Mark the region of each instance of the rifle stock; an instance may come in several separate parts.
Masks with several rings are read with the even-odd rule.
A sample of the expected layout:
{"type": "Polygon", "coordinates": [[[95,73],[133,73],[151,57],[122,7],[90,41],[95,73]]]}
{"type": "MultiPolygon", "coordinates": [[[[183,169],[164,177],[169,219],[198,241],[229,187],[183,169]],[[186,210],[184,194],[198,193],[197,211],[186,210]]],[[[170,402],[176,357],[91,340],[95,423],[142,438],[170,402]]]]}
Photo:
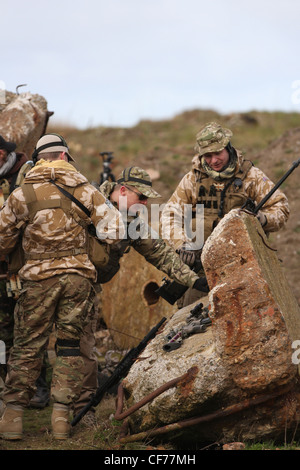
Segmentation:
{"type": "Polygon", "coordinates": [[[148,342],[153,339],[160,328],[166,320],[164,316],[157,325],[150,330],[150,331],[137,346],[131,349],[124,357],[117,366],[112,376],[107,379],[96,391],[91,397],[89,401],[72,420],[71,425],[75,426],[89,410],[93,407],[98,405],[107,391],[113,386],[119,383],[120,379],[126,376],[130,369],[132,365],[135,361],[139,355],[145,348],[148,342]]]}

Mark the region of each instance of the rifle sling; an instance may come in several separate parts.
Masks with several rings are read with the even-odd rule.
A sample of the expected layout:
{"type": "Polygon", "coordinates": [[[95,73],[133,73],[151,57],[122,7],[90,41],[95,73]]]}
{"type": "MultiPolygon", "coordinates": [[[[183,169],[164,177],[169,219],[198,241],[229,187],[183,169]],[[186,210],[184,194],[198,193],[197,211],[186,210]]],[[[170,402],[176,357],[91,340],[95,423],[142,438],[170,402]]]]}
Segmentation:
{"type": "Polygon", "coordinates": [[[91,213],[88,208],[83,205],[85,204],[83,204],[71,194],[63,188],[56,184],[54,180],[50,180],[50,184],[51,183],[56,186],[58,190],[73,202],[90,218],[91,214],[91,213]]]}

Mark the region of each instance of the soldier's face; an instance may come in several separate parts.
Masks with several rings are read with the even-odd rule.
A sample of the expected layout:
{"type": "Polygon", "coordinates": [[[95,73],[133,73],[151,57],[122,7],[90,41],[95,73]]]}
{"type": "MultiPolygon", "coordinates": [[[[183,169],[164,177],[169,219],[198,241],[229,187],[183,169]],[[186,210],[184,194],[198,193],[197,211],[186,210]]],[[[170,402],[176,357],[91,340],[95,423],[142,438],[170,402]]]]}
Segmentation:
{"type": "Polygon", "coordinates": [[[210,153],[204,154],[204,158],[209,167],[216,171],[221,171],[223,167],[225,167],[228,163],[229,159],[229,155],[228,151],[224,148],[223,150],[219,152],[210,153]]]}
{"type": "Polygon", "coordinates": [[[5,162],[6,164],[7,159],[7,155],[8,155],[6,150],[0,149],[0,169],[4,164],[5,162]]]}
{"type": "Polygon", "coordinates": [[[147,198],[144,198],[140,192],[132,188],[130,188],[126,186],[122,186],[120,189],[120,194],[121,198],[119,198],[118,205],[120,210],[128,209],[137,204],[147,205],[147,198]]]}

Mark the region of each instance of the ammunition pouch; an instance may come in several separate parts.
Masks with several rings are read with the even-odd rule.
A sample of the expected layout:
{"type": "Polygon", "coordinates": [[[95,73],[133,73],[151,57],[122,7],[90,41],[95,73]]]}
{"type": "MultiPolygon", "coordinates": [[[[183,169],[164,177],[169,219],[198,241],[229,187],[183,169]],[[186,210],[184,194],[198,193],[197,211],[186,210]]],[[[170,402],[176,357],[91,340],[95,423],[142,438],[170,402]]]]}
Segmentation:
{"type": "Polygon", "coordinates": [[[109,247],[108,245],[103,243],[98,239],[94,236],[92,234],[88,233],[88,255],[90,260],[94,265],[96,269],[102,268],[103,267],[107,265],[109,258],[109,247]]]}
{"type": "MultiPolygon", "coordinates": [[[[248,197],[244,189],[244,180],[253,165],[251,161],[244,160],[237,174],[232,177],[228,182],[224,183],[217,182],[210,177],[204,177],[200,175],[196,183],[197,204],[203,205],[204,209],[204,242],[205,242],[224,215],[234,208],[240,208],[244,204],[248,197]]],[[[194,233],[196,229],[196,220],[192,219],[192,229],[194,233]]]]}
{"type": "Polygon", "coordinates": [[[103,284],[109,282],[115,275],[119,271],[120,267],[120,260],[124,254],[129,252],[130,248],[131,240],[129,239],[124,239],[116,244],[110,251],[109,256],[109,261],[106,265],[102,265],[97,271],[97,283],[103,284]]]}
{"type": "Polygon", "coordinates": [[[22,241],[20,240],[15,247],[13,251],[9,254],[8,259],[8,271],[10,275],[18,273],[19,270],[24,266],[25,262],[25,256],[24,251],[22,247],[22,241]]]}
{"type": "MultiPolygon", "coordinates": [[[[24,266],[25,262],[25,254],[22,245],[22,234],[18,241],[13,250],[9,253],[8,258],[8,278],[9,278],[7,291],[9,296],[13,296],[13,297],[17,298],[22,287],[18,275],[18,271],[24,266]]],[[[17,227],[21,229],[25,226],[26,222],[22,220],[17,227]]]]}

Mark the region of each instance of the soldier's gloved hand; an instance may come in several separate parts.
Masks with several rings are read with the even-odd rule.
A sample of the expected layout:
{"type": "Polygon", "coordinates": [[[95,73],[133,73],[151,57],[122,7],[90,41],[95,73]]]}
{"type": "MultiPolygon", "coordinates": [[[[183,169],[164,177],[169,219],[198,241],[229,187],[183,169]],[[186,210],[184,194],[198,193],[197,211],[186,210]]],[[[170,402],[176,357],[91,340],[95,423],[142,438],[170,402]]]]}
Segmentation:
{"type": "Polygon", "coordinates": [[[267,223],[267,217],[260,211],[259,210],[256,216],[260,223],[263,228],[267,223]]]}
{"type": "Polygon", "coordinates": [[[195,282],[193,286],[193,290],[194,289],[204,292],[209,292],[209,288],[206,277],[204,275],[203,277],[199,277],[195,282]]]}
{"type": "Polygon", "coordinates": [[[184,246],[186,245],[182,245],[182,247],[177,250],[177,252],[179,255],[179,256],[183,263],[184,263],[191,267],[194,265],[196,258],[196,252],[191,250],[189,250],[184,246]]]}

